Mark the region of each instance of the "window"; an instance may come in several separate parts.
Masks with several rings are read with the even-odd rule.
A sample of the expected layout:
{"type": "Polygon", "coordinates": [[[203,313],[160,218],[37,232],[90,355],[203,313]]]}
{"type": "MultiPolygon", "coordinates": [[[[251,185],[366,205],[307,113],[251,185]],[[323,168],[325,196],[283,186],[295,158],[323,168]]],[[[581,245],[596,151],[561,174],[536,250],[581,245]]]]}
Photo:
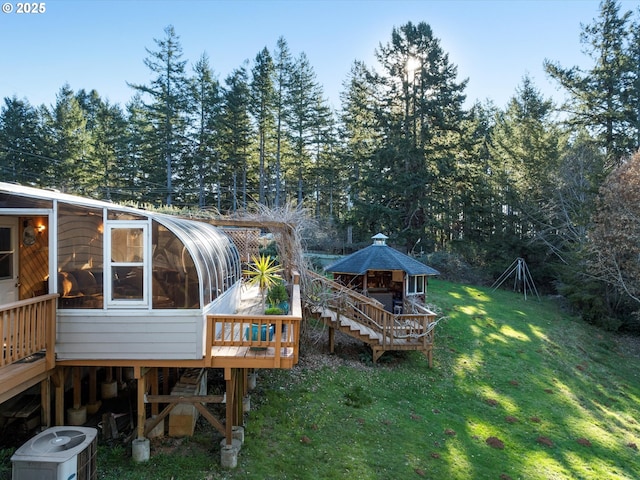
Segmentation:
{"type": "Polygon", "coordinates": [[[104,239],[103,210],[97,208],[81,207],[60,202],[58,209],[58,222],[57,233],[58,255],[57,291],[60,295],[58,302],[59,308],[66,309],[102,309],[104,305],[103,284],[103,245],[104,239]]]}
{"type": "Polygon", "coordinates": [[[147,296],[146,261],[146,252],[147,224],[142,222],[113,222],[108,225],[109,231],[109,249],[110,253],[109,264],[110,292],[109,303],[114,306],[144,306],[148,305],[147,296]]]}
{"type": "Polygon", "coordinates": [[[0,279],[13,279],[13,259],[14,252],[12,246],[12,231],[11,227],[0,227],[0,279]]]}
{"type": "Polygon", "coordinates": [[[424,275],[418,275],[416,276],[409,276],[407,284],[407,295],[420,295],[425,293],[425,287],[426,283],[424,275]]]}

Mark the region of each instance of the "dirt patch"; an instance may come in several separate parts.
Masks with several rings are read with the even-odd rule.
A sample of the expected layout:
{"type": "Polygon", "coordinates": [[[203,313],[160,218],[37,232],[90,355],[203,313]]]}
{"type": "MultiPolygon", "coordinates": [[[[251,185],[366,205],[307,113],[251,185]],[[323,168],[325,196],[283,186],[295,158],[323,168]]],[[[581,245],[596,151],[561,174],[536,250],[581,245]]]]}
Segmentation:
{"type": "Polygon", "coordinates": [[[541,445],[549,447],[553,447],[554,445],[553,441],[547,437],[545,436],[539,436],[536,440],[537,443],[541,445]]]}
{"type": "Polygon", "coordinates": [[[587,447],[591,447],[592,445],[590,441],[587,439],[582,437],[577,439],[577,443],[579,443],[579,444],[587,447]]]}
{"type": "Polygon", "coordinates": [[[490,406],[494,407],[498,405],[498,401],[494,399],[490,398],[486,398],[488,399],[485,399],[485,403],[490,406]]]}
{"type": "Polygon", "coordinates": [[[512,424],[517,423],[519,422],[518,418],[508,415],[510,416],[506,416],[505,419],[506,422],[512,424]]]}
{"type": "Polygon", "coordinates": [[[505,445],[504,444],[501,440],[496,437],[491,436],[493,437],[488,437],[485,442],[488,445],[493,448],[498,449],[504,449],[505,445]]]}

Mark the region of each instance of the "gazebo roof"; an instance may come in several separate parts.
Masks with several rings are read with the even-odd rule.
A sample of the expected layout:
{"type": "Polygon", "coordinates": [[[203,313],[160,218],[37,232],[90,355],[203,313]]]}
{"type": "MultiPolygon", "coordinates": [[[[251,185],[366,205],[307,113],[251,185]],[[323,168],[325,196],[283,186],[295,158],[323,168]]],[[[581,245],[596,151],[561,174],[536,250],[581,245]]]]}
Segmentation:
{"type": "Polygon", "coordinates": [[[403,271],[409,275],[439,275],[440,272],[386,245],[386,236],[380,233],[372,237],[374,243],[365,248],[354,253],[326,267],[324,271],[335,273],[345,273],[358,275],[362,275],[371,270],[382,271],[403,271]]]}

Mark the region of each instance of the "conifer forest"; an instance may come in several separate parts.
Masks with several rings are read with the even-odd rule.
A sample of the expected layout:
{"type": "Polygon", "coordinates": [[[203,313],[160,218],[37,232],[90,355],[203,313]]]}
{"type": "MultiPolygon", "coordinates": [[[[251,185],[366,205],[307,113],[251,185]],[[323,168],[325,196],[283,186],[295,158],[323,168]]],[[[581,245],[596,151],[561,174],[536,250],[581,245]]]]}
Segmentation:
{"type": "Polygon", "coordinates": [[[548,51],[544,69],[566,98],[562,105],[544,97],[526,74],[505,107],[499,108],[489,100],[468,105],[465,93],[466,84],[439,41],[435,27],[419,20],[396,27],[375,48],[375,66],[356,60],[343,84],[339,109],[330,106],[306,54],[293,55],[285,37],[219,79],[215,72],[215,60],[204,54],[194,60],[183,57],[180,35],[170,24],[146,45],[147,83],[129,83],[132,98],[125,105],[110,103],[88,85],[74,92],[68,84],[60,86],[53,105],[32,105],[28,98],[6,97],[0,108],[0,181],[36,186],[110,201],[206,210],[222,214],[239,214],[257,204],[277,209],[286,205],[304,209],[317,225],[310,233],[307,248],[340,253],[369,245],[371,236],[379,232],[389,235],[391,245],[445,271],[452,265],[465,265],[489,285],[516,258],[525,258],[540,291],[557,296],[587,321],[611,330],[640,331],[640,154],[636,153],[640,145],[640,11],[625,11],[617,0],[602,0],[598,17],[583,26],[579,41],[589,68],[559,64],[548,51]]]}

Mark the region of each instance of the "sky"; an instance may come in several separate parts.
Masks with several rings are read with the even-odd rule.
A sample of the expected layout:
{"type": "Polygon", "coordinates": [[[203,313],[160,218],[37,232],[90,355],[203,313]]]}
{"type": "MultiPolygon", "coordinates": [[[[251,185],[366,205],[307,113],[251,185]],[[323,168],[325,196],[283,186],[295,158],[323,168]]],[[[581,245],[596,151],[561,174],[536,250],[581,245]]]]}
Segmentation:
{"type": "MultiPolygon", "coordinates": [[[[546,58],[568,68],[575,65],[587,68],[592,65],[580,42],[581,25],[591,24],[599,12],[599,0],[228,0],[50,0],[38,3],[44,6],[42,13],[17,13],[19,2],[0,0],[0,98],[11,97],[25,98],[33,105],[53,105],[62,86],[68,83],[72,89],[97,90],[102,98],[124,106],[135,93],[128,84],[149,84],[153,76],[144,63],[147,50],[157,50],[154,40],[164,38],[164,28],[173,25],[183,47],[183,60],[188,60],[188,72],[205,51],[215,75],[221,82],[247,59],[250,66],[259,51],[266,47],[273,52],[280,37],[285,39],[293,55],[306,54],[331,105],[339,109],[341,90],[355,59],[375,68],[375,49],[390,41],[392,29],[408,22],[429,24],[452,63],[458,66],[458,80],[468,79],[467,102],[491,100],[499,107],[505,107],[527,74],[544,96],[560,101],[564,93],[544,74],[543,63],[546,58]]],[[[640,0],[620,0],[622,11],[639,10],[640,0]]]]}

